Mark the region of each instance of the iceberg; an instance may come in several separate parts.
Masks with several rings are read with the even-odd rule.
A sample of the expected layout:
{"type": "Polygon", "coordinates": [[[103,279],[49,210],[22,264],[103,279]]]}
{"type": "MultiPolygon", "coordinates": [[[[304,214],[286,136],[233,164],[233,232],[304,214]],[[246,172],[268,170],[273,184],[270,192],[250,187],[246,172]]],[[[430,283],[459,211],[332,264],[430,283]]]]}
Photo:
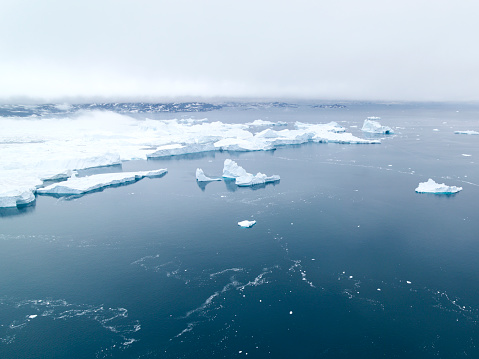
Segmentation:
{"type": "Polygon", "coordinates": [[[244,168],[240,166],[234,161],[230,159],[225,159],[224,164],[223,173],[223,177],[227,178],[231,178],[234,179],[238,177],[247,176],[248,174],[244,168]]]}
{"type": "Polygon", "coordinates": [[[37,193],[43,194],[64,195],[76,195],[83,194],[101,189],[109,186],[132,183],[137,181],[145,177],[158,177],[164,175],[167,171],[167,169],[158,169],[160,170],[133,172],[107,173],[94,175],[83,177],[78,177],[74,176],[63,182],[55,183],[45,187],[37,189],[37,193]]]}
{"type": "Polygon", "coordinates": [[[241,227],[246,228],[250,228],[256,224],[256,221],[255,220],[251,221],[245,220],[237,223],[241,227]]]}
{"type": "Polygon", "coordinates": [[[379,123],[380,117],[368,117],[364,122],[361,130],[364,132],[379,134],[393,134],[394,132],[391,128],[387,126],[383,126],[379,123]]]}
{"type": "Polygon", "coordinates": [[[440,184],[436,183],[433,179],[428,179],[428,181],[419,183],[418,187],[414,190],[417,192],[420,193],[424,193],[447,194],[451,194],[456,193],[462,190],[463,189],[462,187],[450,186],[445,185],[444,183],[440,184]]]}
{"type": "Polygon", "coordinates": [[[453,133],[457,134],[474,135],[479,135],[479,132],[477,131],[470,130],[466,130],[464,131],[456,131],[453,133]]]}
{"type": "Polygon", "coordinates": [[[107,111],[85,110],[74,115],[66,114],[61,118],[58,114],[53,117],[41,116],[25,118],[0,117],[0,207],[13,207],[34,202],[36,190],[44,186],[43,180],[67,180],[76,171],[95,167],[117,165],[130,160],[142,160],[210,151],[259,151],[274,150],[277,146],[295,145],[310,142],[362,143],[366,144],[381,143],[376,139],[362,139],[347,133],[343,127],[333,122],[325,124],[304,124],[296,122],[293,129],[286,129],[275,131],[269,128],[254,135],[253,130],[259,126],[279,126],[285,123],[257,120],[249,124],[210,122],[206,120],[176,119],[169,120],[137,119],[124,114],[107,111]]]}
{"type": "Polygon", "coordinates": [[[266,175],[262,173],[258,172],[255,176],[249,173],[246,174],[248,175],[237,177],[235,181],[235,182],[237,186],[251,186],[255,185],[275,182],[280,181],[280,176],[276,175],[270,176],[269,177],[266,175]]]}
{"type": "Polygon", "coordinates": [[[247,172],[244,168],[240,166],[234,161],[230,159],[227,159],[224,161],[223,176],[225,178],[235,179],[235,184],[238,186],[252,186],[256,185],[280,181],[280,176],[277,175],[269,176],[259,172],[255,175],[247,172]]]}
{"type": "Polygon", "coordinates": [[[221,178],[213,178],[207,177],[204,173],[202,169],[198,168],[196,170],[196,180],[199,182],[206,182],[217,181],[221,181],[221,178]]]}

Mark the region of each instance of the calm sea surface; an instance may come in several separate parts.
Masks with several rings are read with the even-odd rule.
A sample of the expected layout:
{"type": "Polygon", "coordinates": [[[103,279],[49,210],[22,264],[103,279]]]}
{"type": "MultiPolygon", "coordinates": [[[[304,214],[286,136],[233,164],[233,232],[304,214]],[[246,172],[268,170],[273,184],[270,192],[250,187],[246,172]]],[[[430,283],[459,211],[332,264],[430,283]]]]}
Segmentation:
{"type": "Polygon", "coordinates": [[[381,116],[381,124],[393,127],[397,134],[384,138],[381,145],[311,144],[278,148],[267,152],[195,154],[158,160],[126,162],[122,165],[85,171],[81,174],[169,168],[163,178],[148,179],[75,198],[38,197],[35,205],[18,210],[0,211],[0,358],[232,358],[240,357],[263,358],[479,358],[479,136],[453,134],[457,130],[479,130],[479,106],[446,104],[346,104],[347,108],[280,107],[222,108],[200,113],[157,113],[135,116],[161,119],[192,118],[237,123],[257,120],[322,123],[336,121],[357,136],[366,137],[359,131],[366,116],[381,116]],[[200,187],[194,179],[197,166],[210,176],[222,175],[223,161],[230,157],[249,172],[281,175],[280,183],[251,188],[238,188],[230,182],[213,182],[200,187]],[[429,178],[464,188],[456,195],[415,194],[414,189],[429,178]],[[255,219],[258,223],[250,229],[239,228],[237,221],[255,219]]]}

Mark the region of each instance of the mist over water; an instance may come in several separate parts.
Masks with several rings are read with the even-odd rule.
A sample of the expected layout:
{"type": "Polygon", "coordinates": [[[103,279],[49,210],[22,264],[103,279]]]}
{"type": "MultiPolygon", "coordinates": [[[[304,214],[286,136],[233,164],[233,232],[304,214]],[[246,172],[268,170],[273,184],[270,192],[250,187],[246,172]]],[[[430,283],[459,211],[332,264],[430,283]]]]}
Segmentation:
{"type": "MultiPolygon", "coordinates": [[[[479,220],[476,207],[479,190],[479,136],[453,134],[459,130],[477,130],[478,105],[450,104],[395,104],[349,103],[339,106],[312,103],[270,105],[256,104],[208,107],[203,111],[189,111],[177,106],[170,112],[136,104],[120,110],[121,106],[106,109],[136,117],[163,120],[172,118],[244,123],[259,119],[286,122],[289,129],[295,121],[314,123],[337,122],[359,138],[381,139],[381,144],[367,145],[319,143],[279,147],[275,151],[241,152],[218,151],[140,161],[81,171],[78,175],[169,168],[166,175],[75,197],[37,196],[35,204],[19,209],[2,209],[0,215],[0,354],[2,358],[56,357],[61,358],[165,358],[232,357],[275,358],[288,357],[317,358],[456,358],[477,356],[479,304],[477,260],[479,220]],[[202,168],[208,176],[221,176],[224,160],[230,158],[252,173],[280,174],[280,182],[244,189],[227,180],[200,185],[195,181],[195,168],[202,168]],[[464,189],[455,195],[417,194],[414,189],[429,178],[464,189]],[[368,135],[359,131],[367,116],[381,116],[381,123],[394,129],[395,135],[368,135]],[[253,228],[240,228],[238,221],[257,220],[253,228]]],[[[74,116],[75,108],[21,110],[38,112],[25,115],[50,116],[58,110],[62,116],[74,116]]]]}

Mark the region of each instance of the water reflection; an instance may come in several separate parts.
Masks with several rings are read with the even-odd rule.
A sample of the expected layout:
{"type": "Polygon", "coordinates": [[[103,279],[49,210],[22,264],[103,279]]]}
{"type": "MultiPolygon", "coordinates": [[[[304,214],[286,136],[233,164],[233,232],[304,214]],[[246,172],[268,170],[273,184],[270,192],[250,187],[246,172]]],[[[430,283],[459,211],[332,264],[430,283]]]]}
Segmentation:
{"type": "Polygon", "coordinates": [[[4,208],[0,208],[0,217],[8,217],[12,216],[25,215],[31,213],[35,210],[36,205],[36,201],[34,201],[26,205],[16,206],[18,207],[4,208]]]}

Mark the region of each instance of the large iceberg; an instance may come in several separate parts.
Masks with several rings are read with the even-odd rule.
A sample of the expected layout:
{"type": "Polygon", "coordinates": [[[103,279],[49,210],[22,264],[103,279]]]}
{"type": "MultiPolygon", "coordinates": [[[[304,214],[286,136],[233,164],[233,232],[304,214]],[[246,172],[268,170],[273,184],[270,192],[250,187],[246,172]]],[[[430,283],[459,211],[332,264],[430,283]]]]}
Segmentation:
{"type": "Polygon", "coordinates": [[[393,134],[394,132],[390,127],[386,126],[382,126],[379,121],[382,118],[378,117],[368,117],[364,122],[361,130],[364,132],[379,134],[393,134]]]}
{"type": "Polygon", "coordinates": [[[420,193],[424,193],[447,194],[451,194],[456,193],[462,190],[463,189],[462,187],[450,186],[445,185],[444,183],[440,184],[436,183],[433,179],[428,179],[428,181],[419,183],[418,187],[414,190],[417,192],[420,193]]]}
{"type": "Polygon", "coordinates": [[[145,177],[158,177],[163,175],[168,171],[165,169],[158,169],[160,170],[133,172],[107,173],[81,177],[74,176],[63,182],[55,183],[45,187],[37,189],[37,193],[44,194],[67,195],[74,195],[83,194],[101,189],[109,186],[132,183],[137,181],[145,177]]]}
{"type": "Polygon", "coordinates": [[[204,173],[202,169],[198,168],[196,170],[196,180],[199,182],[206,182],[217,181],[221,181],[221,178],[213,178],[207,177],[204,173]]]}
{"type": "Polygon", "coordinates": [[[240,166],[234,161],[230,159],[226,159],[224,162],[223,177],[233,179],[235,179],[235,184],[239,186],[250,186],[267,183],[276,182],[280,180],[280,176],[277,175],[269,176],[259,172],[255,175],[247,172],[244,168],[240,166]]]}
{"type": "Polygon", "coordinates": [[[336,123],[322,124],[308,124],[296,122],[293,129],[284,129],[278,132],[270,129],[254,134],[249,128],[259,125],[272,125],[267,121],[255,121],[249,124],[210,122],[206,120],[168,120],[136,119],[129,116],[107,111],[86,111],[67,118],[56,117],[52,118],[41,117],[13,118],[0,117],[0,203],[0,207],[13,207],[34,201],[36,189],[43,186],[43,181],[65,179],[70,177],[73,171],[102,166],[118,165],[125,161],[170,156],[209,151],[259,151],[272,150],[279,146],[294,145],[310,142],[362,143],[366,144],[379,143],[377,139],[362,139],[354,136],[336,123]]]}

